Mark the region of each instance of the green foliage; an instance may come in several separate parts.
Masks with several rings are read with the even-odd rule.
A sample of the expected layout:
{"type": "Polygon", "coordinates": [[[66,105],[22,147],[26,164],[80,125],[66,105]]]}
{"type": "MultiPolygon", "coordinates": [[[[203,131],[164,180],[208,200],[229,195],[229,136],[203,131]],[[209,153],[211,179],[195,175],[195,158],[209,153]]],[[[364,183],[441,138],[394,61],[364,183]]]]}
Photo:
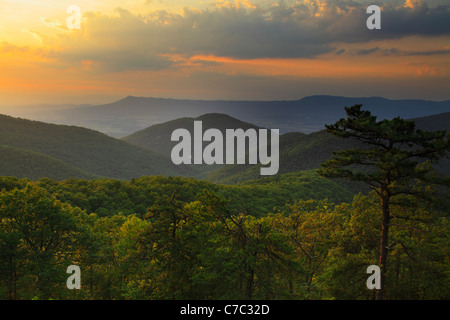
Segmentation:
{"type": "MultiPolygon", "coordinates": [[[[272,211],[276,208],[283,209],[289,201],[328,198],[335,202],[350,202],[354,194],[332,181],[321,177],[315,171],[306,171],[250,181],[237,185],[219,185],[204,181],[191,178],[155,176],[145,177],[124,181],[110,179],[88,180],[71,179],[59,182],[44,178],[38,180],[37,184],[50,190],[58,199],[102,216],[111,216],[119,213],[126,214],[136,214],[142,217],[147,212],[147,208],[157,204],[160,200],[176,191],[176,198],[184,202],[194,201],[197,195],[205,189],[212,190],[227,199],[231,199],[229,206],[233,213],[243,213],[260,216],[272,211]]],[[[14,178],[1,178],[0,187],[9,180],[14,178]]]]}
{"type": "MultiPolygon", "coordinates": [[[[286,203],[280,201],[275,208],[263,198],[264,192],[276,194],[275,181],[265,179],[239,186],[221,186],[193,179],[156,176],[125,181],[113,180],[69,180],[59,182],[44,178],[36,182],[0,177],[0,299],[324,299],[373,299],[373,292],[366,288],[366,266],[377,263],[381,211],[375,195],[356,195],[352,201],[335,203],[328,200],[298,199],[286,203]],[[65,287],[66,269],[72,263],[81,266],[82,290],[69,290],[65,287]],[[266,214],[252,215],[251,207],[258,208],[266,214]],[[250,207],[240,208],[239,203],[246,197],[250,207]]],[[[391,256],[386,297],[390,299],[448,299],[449,269],[449,223],[445,213],[432,210],[411,196],[406,196],[392,206],[391,256]]],[[[286,186],[297,180],[315,179],[316,173],[308,172],[301,176],[286,176],[286,186]]]]}
{"type": "MultiPolygon", "coordinates": [[[[0,163],[7,174],[36,180],[0,176],[0,299],[323,299],[373,299],[375,292],[366,288],[366,267],[379,262],[383,209],[380,205],[379,193],[355,194],[355,186],[321,177],[316,170],[318,163],[329,159],[331,151],[344,146],[361,147],[350,139],[339,139],[325,132],[308,135],[294,133],[282,135],[281,157],[283,173],[272,177],[259,177],[257,166],[233,166],[215,172],[215,180],[230,183],[225,185],[183,177],[145,176],[127,181],[107,178],[95,178],[89,172],[122,179],[141,176],[143,172],[174,172],[159,163],[162,157],[86,129],[49,125],[1,116],[0,137],[0,163]],[[67,267],[73,263],[81,267],[82,290],[68,290],[65,285],[67,267]],[[73,176],[87,179],[64,179],[73,176]]],[[[388,250],[390,266],[384,276],[386,280],[385,297],[389,299],[449,299],[448,287],[450,283],[449,253],[450,249],[448,211],[439,201],[441,189],[435,189],[426,184],[408,185],[412,178],[423,178],[430,168],[427,162],[414,167],[415,172],[410,176],[409,150],[382,154],[377,150],[363,149],[359,157],[350,151],[341,151],[342,160],[367,160],[372,156],[387,162],[379,164],[378,169],[392,172],[397,179],[385,186],[395,192],[410,187],[411,194],[397,194],[389,202],[389,242],[384,246],[388,250]],[[433,206],[413,195],[421,194],[433,200],[433,206]]],[[[398,119],[378,124],[368,115],[364,124],[378,134],[392,134],[401,142],[410,137],[409,125],[398,119]],[[398,132],[408,129],[404,137],[398,132]]],[[[380,178],[375,171],[361,171],[361,175],[380,178]]],[[[223,117],[220,125],[228,126],[230,120],[223,117]]],[[[431,150],[430,140],[422,145],[431,150]]],[[[416,133],[423,138],[430,138],[423,133],[416,133]]]]}
{"type": "Polygon", "coordinates": [[[79,240],[83,231],[79,223],[84,212],[78,208],[74,208],[57,200],[44,189],[31,183],[26,185],[24,189],[15,189],[8,192],[4,191],[0,194],[0,212],[1,216],[0,233],[0,245],[2,278],[6,283],[5,287],[9,298],[16,298],[20,296],[29,300],[35,296],[45,299],[57,296],[64,290],[60,284],[64,277],[64,265],[70,265],[79,253],[80,244],[79,240]]]}
{"type": "MultiPolygon", "coordinates": [[[[309,134],[305,134],[298,132],[292,132],[281,135],[280,140],[279,158],[280,164],[279,174],[289,173],[308,170],[319,169],[321,164],[331,158],[334,151],[355,147],[361,145],[358,141],[350,139],[348,140],[340,139],[325,131],[320,131],[309,134]]],[[[206,174],[206,178],[211,181],[221,183],[234,184],[250,180],[261,178],[260,173],[260,169],[262,165],[229,165],[220,167],[213,171],[206,174]]]]}
{"type": "MultiPolygon", "coordinates": [[[[370,186],[378,196],[382,213],[380,252],[379,264],[381,271],[380,289],[377,293],[377,299],[383,299],[386,286],[386,279],[388,275],[388,256],[390,252],[389,235],[389,230],[393,225],[391,221],[396,218],[392,211],[392,207],[406,195],[410,195],[414,197],[442,207],[442,201],[436,197],[432,191],[434,184],[441,184],[444,188],[450,186],[450,181],[448,177],[443,177],[434,170],[430,163],[437,163],[441,158],[450,154],[450,135],[443,131],[424,131],[416,128],[415,122],[402,119],[398,117],[391,120],[383,120],[379,121],[368,111],[361,110],[362,105],[355,105],[346,109],[347,119],[341,119],[334,124],[326,126],[328,131],[338,137],[356,139],[364,143],[365,147],[353,148],[334,152],[333,159],[323,163],[319,173],[326,177],[335,177],[362,182],[370,186]]],[[[404,213],[403,219],[412,219],[409,213],[404,213]]],[[[449,194],[442,194],[447,199],[449,194]]]]}
{"type": "Polygon", "coordinates": [[[23,150],[6,146],[0,146],[0,176],[4,176],[25,177],[34,180],[36,180],[42,177],[46,177],[57,180],[61,180],[68,179],[72,177],[76,177],[84,179],[89,179],[100,178],[94,174],[90,174],[75,167],[71,166],[64,162],[40,153],[27,150],[23,150]]]}
{"type": "Polygon", "coordinates": [[[5,164],[0,173],[4,174],[33,179],[47,176],[56,179],[75,177],[80,178],[109,177],[120,179],[128,179],[153,174],[178,175],[192,175],[190,168],[177,168],[170,159],[150,150],[146,150],[98,132],[80,127],[57,125],[21,119],[0,115],[0,164],[5,164]],[[45,161],[49,161],[49,165],[45,165],[45,161]],[[13,156],[15,161],[10,161],[13,156]]]}

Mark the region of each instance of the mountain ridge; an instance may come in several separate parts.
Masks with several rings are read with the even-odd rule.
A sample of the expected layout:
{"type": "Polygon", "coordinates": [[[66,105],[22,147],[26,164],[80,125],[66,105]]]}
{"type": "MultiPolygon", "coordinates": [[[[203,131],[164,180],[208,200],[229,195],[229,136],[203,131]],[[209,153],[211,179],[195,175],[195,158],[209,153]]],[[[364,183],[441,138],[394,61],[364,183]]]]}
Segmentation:
{"type": "MultiPolygon", "coordinates": [[[[57,179],[65,179],[70,177],[91,178],[102,177],[124,179],[130,179],[148,175],[182,176],[208,180],[216,183],[235,184],[260,178],[260,165],[174,165],[169,157],[174,143],[170,138],[174,129],[185,128],[192,131],[194,120],[202,120],[204,129],[215,128],[223,131],[227,129],[257,129],[261,128],[251,123],[242,121],[228,115],[209,113],[195,118],[185,117],[151,126],[132,135],[138,140],[117,139],[91,129],[74,126],[57,125],[0,115],[0,152],[1,175],[11,175],[19,177],[37,178],[41,176],[51,176],[57,179]],[[54,172],[49,171],[51,166],[56,168],[54,172]],[[34,168],[36,172],[29,171],[34,168]]],[[[354,141],[333,136],[324,130],[311,133],[290,132],[280,135],[280,169],[278,174],[283,174],[318,169],[322,163],[331,158],[333,151],[355,147],[354,141]]],[[[446,130],[450,133],[450,112],[418,118],[414,118],[417,128],[424,130],[446,130]]],[[[450,160],[444,159],[441,164],[442,170],[450,173],[450,160]]]]}
{"type": "Polygon", "coordinates": [[[391,118],[398,116],[405,118],[420,117],[450,111],[450,100],[436,101],[417,99],[391,99],[380,97],[348,97],[329,95],[316,95],[294,100],[207,100],[143,97],[128,96],[110,103],[71,109],[51,111],[33,115],[32,119],[47,122],[70,125],[75,125],[93,129],[117,138],[123,138],[152,125],[184,117],[197,117],[207,113],[224,113],[241,120],[262,127],[274,129],[280,129],[280,133],[293,132],[301,132],[310,133],[323,129],[325,124],[333,123],[340,118],[345,117],[344,107],[356,104],[363,104],[363,108],[367,108],[380,118],[391,118]]]}
{"type": "MultiPolygon", "coordinates": [[[[291,132],[280,135],[280,168],[278,174],[283,174],[307,170],[312,170],[320,168],[320,164],[330,159],[334,151],[362,146],[358,141],[336,137],[324,130],[307,134],[300,132],[291,132]]],[[[170,151],[177,142],[170,142],[170,136],[173,130],[180,128],[188,129],[192,133],[193,122],[203,116],[196,118],[183,118],[152,126],[124,138],[127,142],[170,156],[170,151]]],[[[199,169],[200,177],[218,183],[235,184],[247,180],[260,178],[260,165],[236,165],[216,165],[212,166],[202,165],[194,165],[199,169]]],[[[450,133],[450,112],[410,120],[416,121],[417,128],[424,130],[446,130],[450,133]]],[[[230,124],[215,127],[223,132],[226,128],[235,129],[239,127],[240,119],[234,125],[230,124]]],[[[445,171],[450,168],[450,163],[444,159],[442,163],[445,171]]],[[[205,130],[214,126],[213,122],[205,124],[205,130]]],[[[245,130],[251,127],[258,128],[242,122],[248,126],[240,126],[245,130]]],[[[227,116],[227,119],[234,118],[227,116]]]]}
{"type": "Polygon", "coordinates": [[[170,175],[190,175],[189,168],[178,168],[167,158],[155,152],[147,150],[88,128],[52,124],[0,115],[0,145],[11,147],[44,155],[63,162],[72,167],[96,176],[124,179],[129,179],[139,177],[143,175],[161,174],[170,175]]]}

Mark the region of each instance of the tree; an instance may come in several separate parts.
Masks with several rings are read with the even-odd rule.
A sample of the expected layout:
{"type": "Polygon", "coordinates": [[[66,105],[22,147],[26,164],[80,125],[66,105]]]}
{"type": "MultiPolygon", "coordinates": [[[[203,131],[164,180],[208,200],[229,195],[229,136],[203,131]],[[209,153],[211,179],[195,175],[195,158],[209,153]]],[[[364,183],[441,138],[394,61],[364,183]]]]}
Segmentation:
{"type": "Polygon", "coordinates": [[[340,205],[336,206],[326,200],[319,201],[315,200],[308,200],[306,201],[299,201],[289,206],[289,214],[285,225],[289,227],[291,241],[295,251],[295,255],[301,265],[303,295],[307,298],[313,298],[320,297],[320,276],[328,262],[330,253],[336,244],[336,237],[341,231],[344,222],[347,205],[340,205]]]}
{"type": "MultiPolygon", "coordinates": [[[[19,298],[16,290],[20,288],[17,281],[21,278],[26,278],[20,286],[25,286],[25,282],[31,283],[29,290],[22,290],[25,295],[34,290],[40,298],[46,299],[59,295],[60,283],[66,277],[65,268],[72,263],[78,249],[81,229],[76,225],[77,218],[84,213],[78,208],[73,208],[69,204],[58,201],[44,189],[31,183],[21,190],[15,189],[8,192],[0,192],[0,257],[7,262],[8,286],[8,298],[13,299],[19,298]]],[[[0,272],[4,267],[4,262],[0,266],[0,272]]]]}
{"type": "Polygon", "coordinates": [[[381,270],[381,288],[377,293],[377,299],[383,299],[385,288],[385,276],[389,246],[388,239],[391,214],[390,206],[395,198],[400,195],[411,195],[425,199],[431,200],[429,189],[421,187],[425,184],[438,184],[449,185],[449,179],[440,177],[436,175],[431,165],[450,152],[450,136],[444,131],[429,132],[416,129],[414,122],[405,120],[398,117],[391,120],[383,120],[379,121],[368,111],[361,110],[362,105],[355,105],[351,107],[346,107],[347,119],[341,119],[334,124],[326,126],[327,131],[339,137],[356,139],[356,141],[362,142],[365,146],[334,152],[332,159],[322,164],[319,173],[325,177],[342,178],[367,183],[376,193],[380,200],[382,215],[382,225],[379,262],[381,270]]]}

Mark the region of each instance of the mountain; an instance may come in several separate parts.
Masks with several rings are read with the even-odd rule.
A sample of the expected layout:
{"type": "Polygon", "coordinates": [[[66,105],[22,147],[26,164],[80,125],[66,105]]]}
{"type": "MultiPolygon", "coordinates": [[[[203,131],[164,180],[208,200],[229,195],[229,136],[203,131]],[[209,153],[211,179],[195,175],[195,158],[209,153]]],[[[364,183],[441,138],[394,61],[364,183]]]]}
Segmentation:
{"type": "Polygon", "coordinates": [[[195,118],[207,113],[219,113],[226,114],[257,126],[273,129],[280,129],[280,133],[293,132],[300,132],[309,133],[322,130],[325,124],[333,123],[345,116],[344,107],[360,104],[380,118],[390,119],[397,116],[404,118],[413,118],[431,115],[450,111],[450,100],[441,102],[422,100],[393,100],[377,97],[345,97],[321,95],[306,97],[299,100],[285,101],[260,101],[190,100],[168,99],[129,96],[118,101],[102,105],[88,106],[70,109],[46,111],[30,115],[31,119],[69,125],[75,125],[90,128],[118,138],[128,136],[135,132],[156,124],[187,117],[195,118]]]}
{"type": "MultiPolygon", "coordinates": [[[[173,147],[180,142],[175,141],[171,142],[171,136],[173,131],[180,128],[187,129],[193,138],[194,133],[194,121],[202,121],[202,126],[203,132],[211,128],[219,129],[225,135],[226,129],[236,129],[240,128],[244,130],[252,128],[257,130],[262,128],[249,123],[241,121],[225,114],[211,113],[213,114],[206,114],[196,118],[190,118],[186,117],[151,126],[124,138],[123,140],[140,147],[157,152],[170,158],[173,147]]],[[[221,167],[218,165],[179,165],[179,167],[188,167],[194,169],[197,177],[204,177],[205,173],[213,171],[221,167]]]]}
{"type": "MultiPolygon", "coordinates": [[[[234,184],[263,178],[260,175],[260,165],[174,165],[170,158],[170,152],[176,143],[169,140],[174,129],[185,128],[192,132],[194,121],[203,121],[203,129],[216,128],[221,130],[241,128],[245,130],[251,128],[258,129],[262,128],[224,114],[210,113],[194,118],[185,117],[159,124],[137,132],[121,140],[116,139],[96,131],[79,127],[50,124],[0,115],[0,175],[23,177],[34,179],[45,176],[58,180],[73,177],[84,178],[107,177],[121,179],[130,179],[146,175],[182,176],[200,178],[219,183],[234,184]]],[[[291,132],[280,135],[280,167],[278,175],[317,169],[324,162],[331,158],[333,151],[362,146],[354,140],[338,138],[323,130],[311,133],[291,132]]],[[[414,119],[418,128],[425,130],[446,130],[450,133],[450,112],[414,119]]],[[[450,159],[443,159],[440,163],[439,169],[446,173],[450,172],[450,159]]]]}
{"type": "Polygon", "coordinates": [[[0,176],[11,176],[21,178],[27,178],[33,180],[37,180],[43,177],[46,177],[55,180],[65,180],[74,177],[82,179],[95,179],[100,177],[71,166],[60,160],[55,159],[46,155],[27,150],[23,150],[6,146],[0,146],[0,176]]]}
{"type": "Polygon", "coordinates": [[[218,129],[224,134],[226,129],[236,129],[240,128],[246,130],[250,128],[259,129],[261,128],[257,126],[246,122],[244,122],[225,114],[220,114],[214,113],[212,114],[206,114],[196,118],[182,118],[155,125],[149,127],[145,129],[123,138],[123,140],[135,145],[158,152],[169,157],[172,149],[178,142],[171,142],[171,136],[173,131],[179,128],[187,129],[193,137],[193,129],[194,121],[202,121],[202,125],[203,131],[212,128],[218,129]]]}
{"type": "MultiPolygon", "coordinates": [[[[328,160],[332,157],[332,152],[354,147],[359,144],[353,140],[338,138],[322,130],[322,131],[306,134],[294,132],[285,134],[280,136],[280,141],[279,158],[280,164],[278,173],[282,174],[307,170],[318,169],[322,163],[328,160]]],[[[261,165],[230,165],[223,166],[212,172],[207,175],[206,179],[216,182],[221,183],[233,184],[253,179],[260,179],[260,169],[261,165]]]]}
{"type": "MultiPolygon", "coordinates": [[[[332,158],[332,151],[335,151],[358,147],[365,147],[362,143],[352,139],[345,139],[336,137],[324,130],[308,134],[294,132],[281,135],[280,140],[280,155],[279,153],[280,165],[279,174],[315,169],[320,168],[320,164],[332,158]]],[[[205,179],[216,182],[234,184],[252,179],[256,179],[260,178],[260,165],[230,165],[223,166],[208,174],[205,179]]],[[[450,112],[446,113],[440,114],[420,118],[410,119],[415,121],[417,128],[429,131],[444,130],[450,133],[450,112]]],[[[440,171],[450,175],[450,159],[444,158],[435,167],[440,171]]]]}
{"type": "MultiPolygon", "coordinates": [[[[279,174],[290,173],[305,170],[318,169],[322,163],[333,157],[331,152],[356,147],[363,146],[355,140],[338,138],[322,130],[308,134],[297,132],[289,132],[280,136],[280,165],[279,174]]],[[[182,118],[155,125],[123,138],[123,140],[144,148],[158,152],[169,157],[173,146],[179,142],[171,142],[171,135],[174,130],[180,128],[188,129],[192,135],[194,121],[203,121],[203,129],[216,128],[223,132],[227,129],[234,129],[241,128],[245,130],[252,128],[259,129],[260,127],[236,119],[228,115],[213,113],[194,118],[182,118]]],[[[201,165],[190,165],[198,170],[197,176],[216,182],[233,184],[252,179],[260,179],[260,165],[239,165],[217,165],[213,166],[201,165]]],[[[450,112],[430,116],[412,119],[416,122],[417,127],[423,130],[446,130],[450,133],[450,112]]],[[[445,158],[441,164],[447,167],[445,158]]]]}
{"type": "Polygon", "coordinates": [[[36,172],[25,177],[32,177],[37,176],[40,168],[45,156],[49,162],[47,169],[53,162],[53,176],[65,177],[72,172],[75,177],[89,177],[98,176],[122,179],[129,179],[147,175],[181,175],[188,176],[192,175],[190,168],[180,168],[174,165],[171,160],[155,152],[141,148],[92,130],[79,127],[50,124],[0,115],[0,145],[8,147],[6,153],[1,154],[2,164],[2,174],[9,175],[15,172],[20,173],[19,169],[27,166],[36,170],[36,172]],[[25,157],[26,153],[33,157],[25,157]],[[53,160],[59,161],[57,166],[53,160]],[[8,163],[8,170],[6,169],[5,163],[8,163]]]}
{"type": "Polygon", "coordinates": [[[416,127],[423,130],[433,131],[440,130],[446,131],[450,134],[450,112],[445,113],[433,115],[418,118],[410,119],[412,120],[416,123],[416,127]]]}

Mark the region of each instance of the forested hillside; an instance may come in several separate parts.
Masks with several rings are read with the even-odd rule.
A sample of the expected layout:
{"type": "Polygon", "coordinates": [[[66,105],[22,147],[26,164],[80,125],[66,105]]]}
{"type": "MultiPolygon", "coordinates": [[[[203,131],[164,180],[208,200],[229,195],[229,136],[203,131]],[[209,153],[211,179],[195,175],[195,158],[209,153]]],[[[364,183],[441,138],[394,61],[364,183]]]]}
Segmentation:
{"type": "MultiPolygon", "coordinates": [[[[102,133],[87,129],[73,126],[56,125],[16,118],[0,115],[0,145],[7,146],[27,151],[32,151],[59,160],[66,164],[64,170],[60,173],[61,165],[52,167],[53,172],[49,174],[49,171],[40,171],[40,164],[32,165],[25,172],[19,169],[31,164],[31,159],[26,160],[20,157],[8,164],[11,169],[11,175],[16,174],[20,177],[27,177],[31,178],[48,176],[59,177],[67,177],[66,168],[71,166],[75,177],[85,178],[89,175],[125,179],[129,179],[147,175],[155,175],[159,174],[170,175],[190,175],[189,168],[178,168],[167,158],[157,153],[137,147],[120,140],[112,138],[102,133]],[[30,170],[37,170],[31,173],[30,170]]],[[[2,161],[6,161],[6,154],[1,154],[2,161]]]]}
{"type": "MultiPolygon", "coordinates": [[[[259,127],[222,114],[207,114],[197,118],[183,118],[149,127],[121,140],[110,137],[98,132],[84,128],[49,124],[4,116],[0,116],[0,144],[6,149],[0,155],[0,161],[5,164],[0,168],[1,174],[34,179],[49,177],[54,179],[107,177],[121,179],[130,179],[148,175],[157,175],[195,177],[214,182],[232,184],[260,178],[260,165],[183,165],[175,166],[170,159],[170,152],[176,143],[169,140],[174,129],[185,128],[192,131],[194,120],[202,121],[205,129],[216,128],[220,130],[241,128],[245,130],[250,128],[259,129],[259,127]],[[11,161],[11,153],[16,154],[15,161],[11,161]]],[[[336,138],[322,129],[317,132],[306,134],[299,132],[286,133],[280,136],[280,174],[320,168],[320,164],[331,158],[333,151],[360,146],[360,142],[336,138]]],[[[450,130],[449,113],[414,119],[418,128],[425,130],[450,130]]],[[[441,173],[450,173],[450,160],[444,158],[439,165],[441,173]]]]}
{"type": "Polygon", "coordinates": [[[224,114],[206,114],[196,118],[182,118],[167,122],[151,126],[145,129],[123,138],[123,140],[135,145],[160,153],[169,157],[172,149],[178,142],[171,142],[171,136],[173,131],[180,128],[185,128],[193,135],[194,121],[202,121],[203,131],[213,128],[217,129],[224,133],[226,129],[236,129],[240,128],[244,130],[251,128],[256,129],[260,129],[260,127],[239,120],[224,114]]]}
{"type": "MultiPolygon", "coordinates": [[[[279,173],[286,173],[320,168],[321,163],[331,159],[333,152],[353,148],[365,148],[364,144],[354,139],[343,139],[333,136],[325,130],[322,130],[317,132],[306,134],[298,132],[287,133],[280,136],[280,168],[279,173]]],[[[221,167],[210,173],[205,178],[209,180],[220,183],[236,183],[245,181],[249,179],[256,179],[260,177],[259,172],[260,165],[251,166],[249,165],[231,165],[221,167]]],[[[418,129],[432,131],[441,130],[450,132],[450,113],[439,114],[410,120],[415,122],[418,129]]],[[[434,166],[442,173],[447,175],[450,174],[450,159],[444,157],[434,166]]],[[[354,188],[361,188],[360,185],[351,184],[347,187],[354,188]]]]}
{"type": "MultiPolygon", "coordinates": [[[[309,134],[298,132],[286,133],[280,136],[280,168],[279,173],[288,173],[319,168],[321,163],[331,158],[333,151],[340,150],[357,145],[356,141],[339,139],[322,130],[321,131],[309,134]]],[[[172,132],[179,128],[187,129],[193,136],[193,127],[194,121],[202,121],[204,130],[211,128],[219,129],[225,135],[226,129],[235,129],[239,128],[246,130],[251,128],[258,129],[261,128],[238,120],[223,114],[207,114],[197,118],[183,118],[152,126],[122,139],[136,145],[162,154],[169,157],[172,149],[178,142],[170,142],[172,132]]],[[[260,165],[245,165],[200,165],[190,166],[195,168],[198,176],[214,182],[232,184],[260,178],[260,165]]]]}
{"type": "MultiPolygon", "coordinates": [[[[306,134],[294,132],[285,134],[280,136],[280,143],[279,156],[280,166],[279,173],[287,173],[320,168],[320,164],[332,157],[332,152],[360,145],[352,140],[346,140],[337,138],[324,131],[320,131],[310,134],[306,134]]],[[[260,178],[260,169],[261,165],[230,165],[223,166],[208,174],[205,179],[220,183],[235,183],[242,182],[247,180],[260,178]]]]}
{"type": "MultiPolygon", "coordinates": [[[[308,134],[297,132],[284,133],[280,137],[280,166],[279,173],[287,173],[320,168],[320,164],[330,159],[335,151],[358,147],[365,147],[362,143],[353,139],[340,139],[323,130],[308,134]]],[[[217,128],[224,133],[227,128],[233,129],[240,128],[246,130],[250,128],[260,128],[222,114],[208,114],[197,118],[183,118],[152,126],[125,138],[124,140],[141,147],[158,152],[169,157],[173,147],[177,142],[170,142],[171,133],[176,129],[183,128],[193,132],[193,121],[203,121],[204,129],[217,128]]],[[[200,177],[213,182],[232,184],[260,178],[260,165],[239,165],[223,165],[219,166],[195,165],[196,177],[200,177]]],[[[414,119],[419,129],[426,130],[443,130],[450,131],[450,113],[445,113],[414,119]]],[[[450,173],[450,160],[442,159],[439,164],[440,171],[444,173],[450,173]]],[[[358,184],[356,188],[361,188],[358,184]]],[[[352,188],[356,187],[353,183],[352,188]]]]}
{"type": "Polygon", "coordinates": [[[85,172],[64,162],[40,153],[35,152],[28,150],[24,150],[12,147],[0,145],[0,176],[26,177],[33,180],[37,180],[43,177],[46,177],[57,180],[63,180],[75,177],[89,179],[99,178],[99,176],[85,172]]]}

